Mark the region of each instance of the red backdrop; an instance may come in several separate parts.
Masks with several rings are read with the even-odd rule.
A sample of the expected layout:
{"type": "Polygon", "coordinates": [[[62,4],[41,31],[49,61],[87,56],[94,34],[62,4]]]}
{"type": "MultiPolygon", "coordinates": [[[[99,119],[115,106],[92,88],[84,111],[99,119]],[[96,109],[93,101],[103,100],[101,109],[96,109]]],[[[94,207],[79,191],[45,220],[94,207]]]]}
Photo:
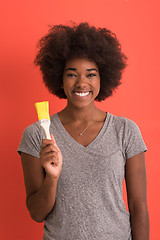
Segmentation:
{"type": "Polygon", "coordinates": [[[34,67],[33,62],[36,50],[36,43],[48,30],[48,25],[61,24],[66,24],[71,20],[79,23],[83,21],[87,21],[92,25],[108,28],[116,33],[122,45],[122,49],[129,59],[127,68],[123,76],[123,83],[112,97],[101,103],[96,104],[103,110],[111,112],[112,114],[125,116],[133,120],[139,125],[148,149],[146,156],[146,162],[148,185],[148,202],[151,232],[150,237],[151,240],[160,240],[159,218],[160,214],[159,201],[159,192],[158,187],[160,183],[159,174],[160,162],[158,158],[159,132],[160,134],[159,93],[160,86],[159,79],[160,75],[159,66],[160,47],[159,25],[160,19],[159,15],[160,5],[159,0],[100,0],[96,1],[90,0],[44,0],[13,1],[6,0],[1,5],[1,11],[0,16],[1,20],[0,69],[1,81],[0,96],[1,100],[0,129],[1,136],[0,141],[1,150],[0,199],[0,239],[11,240],[37,240],[42,239],[43,229],[42,231],[43,224],[35,223],[30,217],[25,205],[25,192],[22,169],[20,159],[16,151],[19,144],[22,132],[25,127],[37,120],[34,104],[37,101],[49,100],[50,104],[50,115],[60,110],[65,106],[66,102],[58,99],[49,94],[42,83],[41,75],[38,69],[34,67]]]}

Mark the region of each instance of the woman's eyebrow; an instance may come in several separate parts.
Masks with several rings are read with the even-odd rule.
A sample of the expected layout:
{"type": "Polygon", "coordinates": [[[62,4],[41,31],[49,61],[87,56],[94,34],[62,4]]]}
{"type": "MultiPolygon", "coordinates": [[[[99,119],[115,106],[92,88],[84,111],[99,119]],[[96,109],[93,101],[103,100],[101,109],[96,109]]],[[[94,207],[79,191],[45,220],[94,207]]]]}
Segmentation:
{"type": "Polygon", "coordinates": [[[65,71],[69,70],[76,71],[78,69],[74,68],[68,68],[66,69],[65,70],[65,71]]]}
{"type": "MultiPolygon", "coordinates": [[[[65,69],[65,71],[72,70],[72,71],[76,71],[78,69],[74,68],[69,68],[65,69]]],[[[90,68],[92,69],[85,69],[88,71],[97,71],[97,72],[99,71],[95,68],[90,68]]]]}
{"type": "Polygon", "coordinates": [[[99,71],[95,68],[91,68],[93,69],[85,69],[88,71],[97,71],[97,72],[99,71]]]}

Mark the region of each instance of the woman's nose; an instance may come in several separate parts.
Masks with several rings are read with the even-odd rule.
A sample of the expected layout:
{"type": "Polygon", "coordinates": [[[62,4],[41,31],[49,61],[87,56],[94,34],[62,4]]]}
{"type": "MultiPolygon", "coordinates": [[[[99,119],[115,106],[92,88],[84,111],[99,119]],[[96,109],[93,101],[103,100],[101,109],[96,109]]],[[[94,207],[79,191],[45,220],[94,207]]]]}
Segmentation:
{"type": "Polygon", "coordinates": [[[79,86],[86,86],[88,83],[88,81],[86,77],[84,76],[79,76],[77,79],[76,85],[79,86]]]}

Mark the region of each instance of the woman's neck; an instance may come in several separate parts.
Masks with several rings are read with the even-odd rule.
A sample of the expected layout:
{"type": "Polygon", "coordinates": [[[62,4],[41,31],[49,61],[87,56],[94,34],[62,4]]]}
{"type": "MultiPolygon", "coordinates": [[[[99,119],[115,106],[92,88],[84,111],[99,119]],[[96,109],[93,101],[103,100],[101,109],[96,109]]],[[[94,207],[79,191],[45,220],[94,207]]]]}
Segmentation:
{"type": "Polygon", "coordinates": [[[59,115],[63,120],[63,121],[80,122],[88,122],[92,120],[95,120],[95,117],[100,111],[95,105],[83,108],[79,108],[71,107],[67,105],[65,109],[60,112],[59,115]]]}

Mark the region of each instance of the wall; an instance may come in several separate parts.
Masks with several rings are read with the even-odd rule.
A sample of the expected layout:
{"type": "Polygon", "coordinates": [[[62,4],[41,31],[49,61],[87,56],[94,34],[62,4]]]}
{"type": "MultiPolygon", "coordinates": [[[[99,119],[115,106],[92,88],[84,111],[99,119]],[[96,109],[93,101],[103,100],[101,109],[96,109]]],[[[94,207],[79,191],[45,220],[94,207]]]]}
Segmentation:
{"type": "Polygon", "coordinates": [[[159,176],[159,171],[160,163],[158,158],[159,138],[160,129],[159,94],[160,85],[159,80],[160,75],[159,66],[159,59],[160,51],[159,44],[160,40],[159,25],[160,18],[159,16],[160,4],[158,0],[153,1],[147,0],[100,0],[96,1],[90,0],[54,0],[33,0],[23,1],[17,0],[13,1],[5,0],[1,5],[1,11],[0,15],[1,21],[0,68],[1,86],[0,90],[1,106],[0,142],[1,150],[1,156],[0,160],[1,164],[0,185],[1,192],[0,203],[0,239],[11,240],[37,240],[42,238],[43,230],[42,231],[43,224],[39,224],[31,220],[25,205],[25,193],[22,170],[20,159],[16,151],[19,144],[22,132],[25,127],[37,120],[34,104],[37,101],[49,100],[50,104],[50,115],[60,110],[66,105],[65,101],[61,101],[49,94],[42,83],[41,76],[38,69],[33,64],[33,60],[35,55],[37,42],[48,30],[48,25],[61,24],[66,24],[71,20],[79,23],[83,21],[87,21],[92,25],[109,28],[116,33],[122,45],[122,49],[128,57],[128,66],[123,76],[123,83],[112,97],[105,101],[97,104],[102,110],[111,112],[116,115],[122,115],[132,119],[139,125],[146,144],[148,148],[146,155],[146,162],[148,185],[148,204],[150,217],[151,235],[150,240],[156,240],[160,239],[159,220],[160,210],[159,206],[158,187],[160,183],[159,176]]]}

